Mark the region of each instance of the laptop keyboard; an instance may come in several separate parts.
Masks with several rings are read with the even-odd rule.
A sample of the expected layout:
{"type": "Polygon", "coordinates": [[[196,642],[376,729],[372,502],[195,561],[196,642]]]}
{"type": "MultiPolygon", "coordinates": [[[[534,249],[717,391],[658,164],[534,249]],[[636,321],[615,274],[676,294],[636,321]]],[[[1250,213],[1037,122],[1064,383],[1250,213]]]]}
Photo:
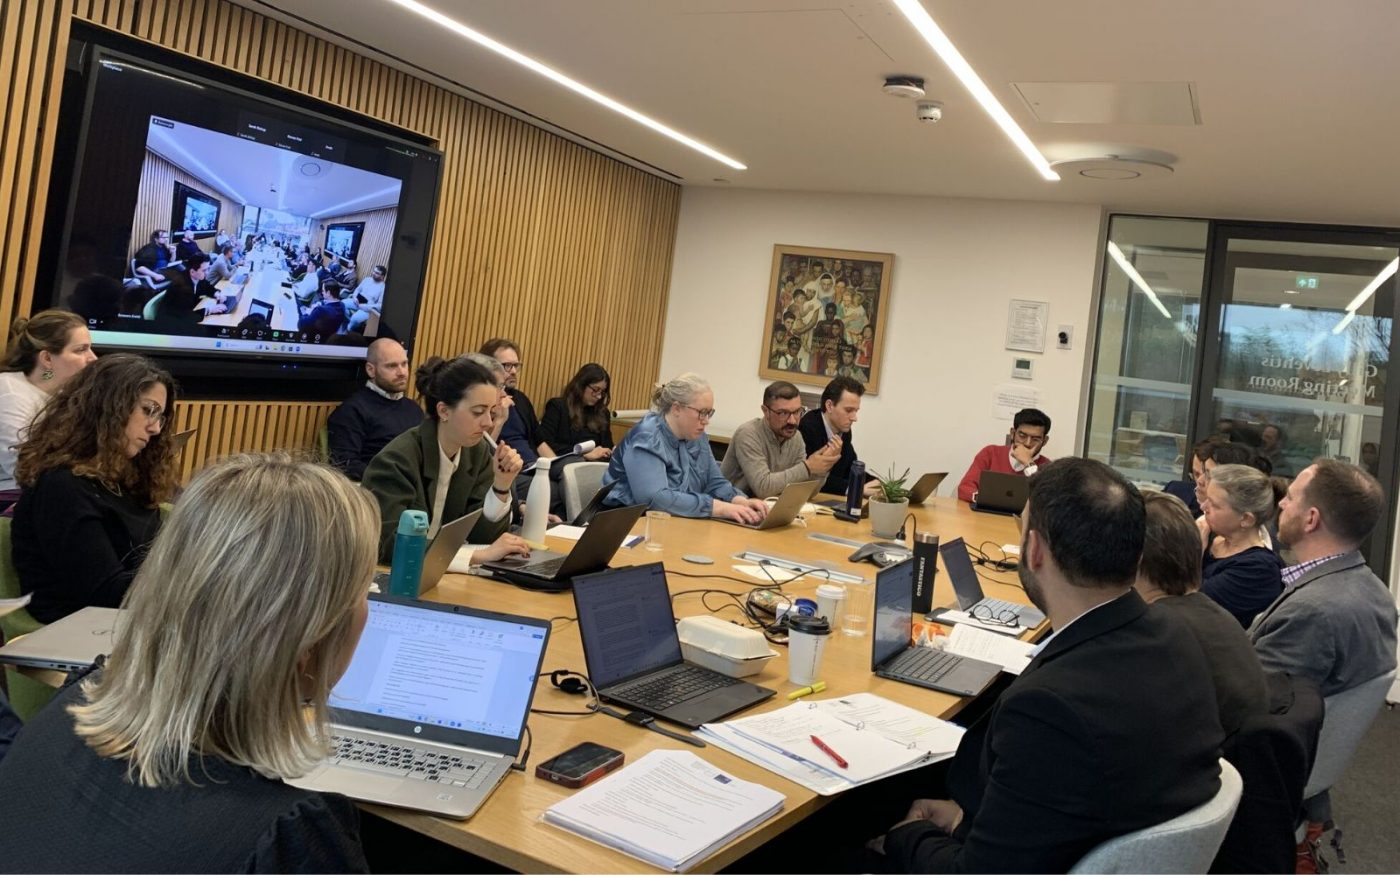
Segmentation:
{"type": "Polygon", "coordinates": [[[891,671],[904,676],[930,682],[937,682],[962,661],[961,657],[928,647],[915,647],[901,653],[890,666],[891,671]]]}
{"type": "Polygon", "coordinates": [[[335,749],[328,762],[384,774],[425,780],[468,789],[477,789],[491,772],[492,760],[472,756],[452,755],[410,747],[358,738],[334,736],[335,749]]]}
{"type": "Polygon", "coordinates": [[[663,711],[679,703],[717,689],[735,684],[737,680],[703,668],[686,664],[676,671],[667,673],[659,677],[647,677],[610,690],[608,694],[653,711],[663,711]]]}
{"type": "Polygon", "coordinates": [[[526,571],[532,575],[544,577],[553,577],[559,570],[567,557],[562,557],[549,560],[536,564],[528,565],[520,570],[526,571]]]}

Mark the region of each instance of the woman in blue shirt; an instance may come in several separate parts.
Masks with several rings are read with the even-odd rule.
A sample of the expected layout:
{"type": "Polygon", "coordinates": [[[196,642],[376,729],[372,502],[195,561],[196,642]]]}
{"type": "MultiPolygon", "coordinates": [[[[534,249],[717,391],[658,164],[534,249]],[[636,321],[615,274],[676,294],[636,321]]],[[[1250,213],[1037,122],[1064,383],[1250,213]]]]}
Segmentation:
{"type": "Polygon", "coordinates": [[[1282,591],[1282,563],[1267,539],[1265,527],[1275,516],[1281,490],[1275,482],[1255,468],[1240,464],[1223,464],[1206,471],[1201,523],[1203,538],[1203,592],[1232,614],[1247,629],[1257,614],[1272,603],[1282,591]]]}
{"type": "Polygon", "coordinates": [[[612,486],[606,502],[610,507],[643,504],[678,516],[727,519],[748,524],[760,522],[767,514],[766,502],[744,496],[722,474],[705,435],[705,427],[714,414],[712,389],[706,379],[688,372],[658,387],[652,395],[652,412],[628,432],[614,450],[602,485],[612,486]]]}

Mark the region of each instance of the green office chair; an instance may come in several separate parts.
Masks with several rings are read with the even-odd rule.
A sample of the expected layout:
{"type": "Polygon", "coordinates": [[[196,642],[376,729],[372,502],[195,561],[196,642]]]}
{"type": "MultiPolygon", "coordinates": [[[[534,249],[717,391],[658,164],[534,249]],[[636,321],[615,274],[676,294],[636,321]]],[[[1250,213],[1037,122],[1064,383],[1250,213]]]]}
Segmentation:
{"type": "MultiPolygon", "coordinates": [[[[56,692],[54,688],[21,673],[10,667],[5,667],[5,676],[11,705],[22,720],[27,721],[52,699],[56,692]]],[[[16,598],[22,595],[17,572],[12,561],[11,518],[0,517],[0,598],[16,598]]],[[[26,609],[22,608],[0,618],[0,629],[7,641],[40,628],[44,625],[34,619],[26,609]]]]}
{"type": "Polygon", "coordinates": [[[328,425],[323,423],[318,430],[316,438],[316,460],[328,464],[330,460],[328,444],[328,425]]]}

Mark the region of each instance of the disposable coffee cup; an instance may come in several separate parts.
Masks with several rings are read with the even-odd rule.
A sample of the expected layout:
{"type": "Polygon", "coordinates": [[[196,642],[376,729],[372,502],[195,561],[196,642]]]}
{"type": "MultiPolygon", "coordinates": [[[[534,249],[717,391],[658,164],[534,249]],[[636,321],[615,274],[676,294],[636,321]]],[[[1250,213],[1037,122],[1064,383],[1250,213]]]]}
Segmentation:
{"type": "Polygon", "coordinates": [[[815,599],[817,606],[816,615],[825,617],[829,622],[831,630],[835,631],[839,626],[839,618],[842,614],[846,595],[845,588],[837,584],[823,584],[817,587],[815,594],[815,599]]]}
{"type": "Polygon", "coordinates": [[[788,615],[789,682],[802,686],[811,685],[820,679],[821,662],[831,631],[830,625],[825,618],[788,615]]]}

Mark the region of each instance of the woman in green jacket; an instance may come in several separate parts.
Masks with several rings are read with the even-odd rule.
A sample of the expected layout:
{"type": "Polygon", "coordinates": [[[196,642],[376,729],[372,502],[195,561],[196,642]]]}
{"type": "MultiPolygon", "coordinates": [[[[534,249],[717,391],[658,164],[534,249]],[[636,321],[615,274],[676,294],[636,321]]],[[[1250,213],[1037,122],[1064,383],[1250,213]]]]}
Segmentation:
{"type": "Polygon", "coordinates": [[[434,356],[418,368],[415,379],[427,414],[425,421],[391,441],[369,462],[361,482],[375,497],[380,507],[381,528],[379,558],[382,563],[391,563],[399,518],[405,509],[426,511],[430,519],[429,538],[445,523],[481,508],[483,513],[467,540],[482,545],[473,552],[473,562],[490,561],[514,554],[529,555],[525,541],[507,532],[511,521],[511,487],[523,464],[517,452],[500,442],[493,455],[484,439],[492,426],[492,410],[498,402],[498,388],[490,372],[462,356],[448,361],[434,356]]]}

